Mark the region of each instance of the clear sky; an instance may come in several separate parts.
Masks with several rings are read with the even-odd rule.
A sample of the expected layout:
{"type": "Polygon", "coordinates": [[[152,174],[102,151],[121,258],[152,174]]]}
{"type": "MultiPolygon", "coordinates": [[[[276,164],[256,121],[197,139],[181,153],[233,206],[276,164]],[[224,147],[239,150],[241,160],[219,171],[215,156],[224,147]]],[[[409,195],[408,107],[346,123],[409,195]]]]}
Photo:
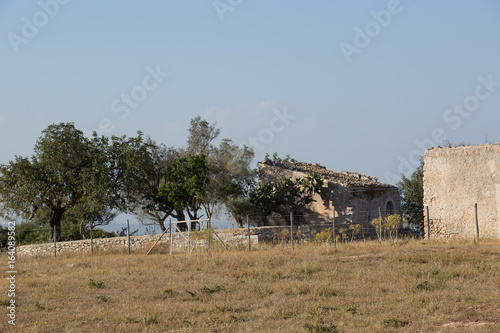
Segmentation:
{"type": "Polygon", "coordinates": [[[262,160],[266,152],[290,155],[300,161],[319,163],[334,171],[356,171],[378,177],[383,182],[396,183],[401,172],[411,173],[426,147],[442,144],[443,136],[454,142],[481,144],[486,140],[500,142],[500,1],[496,0],[306,1],[286,0],[82,1],[72,0],[4,1],[0,2],[0,163],[6,163],[18,155],[31,155],[35,141],[50,123],[73,121],[80,130],[99,129],[109,135],[134,135],[138,129],[167,145],[179,147],[185,143],[190,119],[198,115],[222,128],[221,136],[232,138],[236,144],[246,143],[255,146],[256,160],[262,160]]]}

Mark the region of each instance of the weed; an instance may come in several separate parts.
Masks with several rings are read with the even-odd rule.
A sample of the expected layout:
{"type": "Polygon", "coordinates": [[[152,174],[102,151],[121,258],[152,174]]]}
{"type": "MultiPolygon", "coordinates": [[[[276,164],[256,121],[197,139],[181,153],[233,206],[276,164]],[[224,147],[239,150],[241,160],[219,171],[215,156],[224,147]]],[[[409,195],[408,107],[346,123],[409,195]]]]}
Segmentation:
{"type": "Polygon", "coordinates": [[[439,270],[435,267],[433,266],[428,272],[428,276],[430,277],[434,277],[438,275],[439,274],[439,270]]]}
{"type": "Polygon", "coordinates": [[[154,315],[154,317],[148,316],[150,317],[143,317],[142,322],[142,323],[146,325],[150,325],[159,324],[159,321],[157,315],[154,315]]]}
{"type": "Polygon", "coordinates": [[[383,325],[387,327],[398,328],[407,326],[409,323],[409,321],[402,321],[396,318],[388,318],[390,319],[386,319],[383,321],[383,325]]]}
{"type": "Polygon", "coordinates": [[[226,290],[222,287],[224,286],[216,285],[212,288],[211,288],[204,286],[201,289],[201,291],[207,294],[211,294],[226,290]]]}
{"type": "Polygon", "coordinates": [[[7,306],[11,303],[7,300],[8,301],[1,300],[0,302],[0,306],[4,307],[2,306],[7,306]]]}
{"type": "Polygon", "coordinates": [[[126,321],[127,319],[127,323],[139,323],[142,321],[132,318],[127,318],[126,321]]]}
{"type": "Polygon", "coordinates": [[[199,298],[196,293],[192,292],[188,290],[185,290],[185,292],[191,296],[192,296],[192,301],[199,301],[199,298]]]}
{"type": "Polygon", "coordinates": [[[177,292],[171,289],[167,289],[163,290],[163,295],[172,296],[174,296],[178,294],[177,292]]]}
{"type": "Polygon", "coordinates": [[[184,326],[188,327],[192,327],[193,325],[193,323],[187,320],[183,320],[183,322],[182,322],[184,326]]]}
{"type": "Polygon", "coordinates": [[[34,305],[35,309],[38,310],[45,310],[45,307],[41,305],[37,300],[34,305]]]}
{"type": "Polygon", "coordinates": [[[240,243],[236,245],[235,250],[238,251],[244,251],[248,249],[248,245],[241,243],[240,243]]]}
{"type": "Polygon", "coordinates": [[[320,318],[317,322],[316,324],[311,324],[307,323],[303,325],[303,327],[307,332],[311,332],[311,333],[315,332],[328,333],[334,333],[338,332],[336,326],[332,324],[326,325],[323,320],[323,319],[320,318]]]}
{"type": "Polygon", "coordinates": [[[424,281],[415,285],[415,289],[420,290],[431,290],[432,288],[432,287],[427,280],[424,281]]]}
{"type": "Polygon", "coordinates": [[[353,315],[360,313],[358,312],[356,307],[350,307],[345,311],[352,314],[353,315]]]}
{"type": "Polygon", "coordinates": [[[235,317],[234,315],[230,315],[226,320],[226,323],[240,322],[244,322],[244,320],[240,318],[235,317]]]}
{"type": "Polygon", "coordinates": [[[96,299],[101,302],[105,303],[110,301],[111,299],[108,297],[102,295],[98,295],[97,297],[96,295],[96,299]]]}
{"type": "Polygon", "coordinates": [[[93,279],[89,279],[88,284],[89,287],[92,288],[102,288],[104,287],[104,283],[101,281],[94,281],[93,279]]]}

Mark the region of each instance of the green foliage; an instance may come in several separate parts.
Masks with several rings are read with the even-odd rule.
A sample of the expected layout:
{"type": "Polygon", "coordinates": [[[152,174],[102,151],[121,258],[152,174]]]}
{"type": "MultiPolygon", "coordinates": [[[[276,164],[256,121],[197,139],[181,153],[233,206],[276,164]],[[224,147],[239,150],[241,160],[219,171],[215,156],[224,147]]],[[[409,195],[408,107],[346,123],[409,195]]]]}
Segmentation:
{"type": "Polygon", "coordinates": [[[201,291],[207,294],[211,294],[216,293],[221,291],[225,291],[224,287],[220,285],[214,285],[214,287],[210,288],[211,287],[203,286],[201,289],[201,291]]]}
{"type": "MultiPolygon", "coordinates": [[[[272,159],[273,162],[282,163],[295,163],[299,162],[295,159],[290,157],[290,155],[286,155],[286,156],[284,159],[279,157],[277,152],[274,152],[272,159]]],[[[271,160],[269,153],[266,153],[265,158],[265,160],[271,160]]]]}
{"type": "Polygon", "coordinates": [[[397,328],[404,327],[408,325],[409,323],[409,321],[402,321],[396,318],[388,318],[390,319],[385,319],[383,322],[384,326],[388,327],[397,328]]]}
{"type": "Polygon", "coordinates": [[[421,157],[421,164],[412,174],[408,179],[403,174],[401,180],[397,185],[402,196],[403,218],[409,223],[423,231],[424,225],[424,217],[423,213],[424,209],[423,200],[424,193],[423,192],[423,169],[424,161],[421,157]]]}
{"type": "Polygon", "coordinates": [[[140,196],[144,171],[149,169],[149,156],[140,132],[138,138],[114,137],[110,138],[94,136],[90,139],[84,137],[83,132],[75,128],[74,123],[61,123],[48,126],[36,142],[33,156],[29,158],[17,157],[6,165],[0,165],[0,203],[3,209],[0,213],[5,219],[12,220],[16,218],[31,219],[47,214],[49,229],[49,239],[61,240],[61,222],[64,217],[75,216],[88,222],[105,221],[104,217],[107,211],[114,209],[129,211],[131,206],[137,202],[140,196]]]}
{"type": "Polygon", "coordinates": [[[235,219],[239,226],[242,226],[242,217],[246,211],[240,203],[244,201],[250,191],[255,185],[256,169],[251,168],[255,152],[247,146],[239,147],[229,139],[222,139],[217,147],[214,143],[220,133],[220,129],[197,116],[191,120],[186,148],[178,150],[159,145],[151,141],[151,152],[156,165],[148,181],[150,187],[143,203],[141,220],[146,223],[151,222],[159,224],[161,229],[165,231],[164,222],[167,217],[171,216],[180,220],[185,220],[184,213],[188,214],[190,218],[199,216],[198,210],[204,209],[207,219],[211,217],[217,207],[226,206],[235,219]],[[204,172],[208,170],[207,179],[204,179],[203,188],[194,189],[196,200],[192,205],[193,196],[186,195],[188,186],[177,187],[182,178],[186,174],[173,174],[179,159],[189,161],[196,156],[204,156],[207,170],[198,169],[202,178],[206,177],[204,172]],[[170,187],[175,187],[177,194],[169,194],[170,187]]]}
{"type": "Polygon", "coordinates": [[[376,231],[378,237],[380,238],[386,234],[391,238],[397,237],[398,232],[402,227],[402,222],[400,214],[391,214],[393,215],[388,215],[384,217],[379,217],[374,219],[370,222],[374,227],[376,231]]]}
{"type": "Polygon", "coordinates": [[[209,171],[206,163],[206,159],[204,155],[195,155],[188,158],[176,158],[172,163],[168,170],[168,179],[166,183],[160,186],[155,200],[165,207],[170,205],[173,210],[185,210],[191,219],[198,219],[198,211],[200,208],[202,199],[206,196],[209,179],[209,171]]]}
{"type": "Polygon", "coordinates": [[[316,324],[311,324],[307,323],[303,325],[303,327],[307,332],[316,333],[314,332],[329,333],[334,333],[338,332],[337,327],[333,324],[328,324],[328,325],[324,323],[323,319],[320,318],[317,322],[316,324]]]}
{"type": "Polygon", "coordinates": [[[246,216],[254,214],[255,208],[251,201],[250,197],[241,195],[236,197],[229,197],[226,203],[226,207],[228,211],[232,216],[235,222],[237,223],[238,227],[242,228],[246,220],[246,216]]]}
{"type": "Polygon", "coordinates": [[[332,229],[331,228],[327,228],[327,229],[315,234],[313,241],[317,243],[332,243],[333,237],[332,229]]]}
{"type": "Polygon", "coordinates": [[[6,247],[8,239],[8,228],[0,225],[0,250],[5,247],[6,247]]]}
{"type": "Polygon", "coordinates": [[[159,320],[157,315],[153,315],[155,316],[146,316],[142,318],[141,322],[146,325],[154,325],[159,324],[159,320]]]}
{"type": "Polygon", "coordinates": [[[34,305],[35,310],[39,311],[40,310],[45,310],[45,307],[40,304],[39,301],[36,301],[34,305]]]}
{"type": "Polygon", "coordinates": [[[292,178],[284,179],[278,182],[272,181],[266,184],[257,186],[250,196],[251,202],[262,215],[266,216],[273,212],[280,212],[284,213],[290,211],[295,212],[300,208],[314,201],[313,194],[321,194],[323,183],[322,179],[318,176],[314,175],[308,175],[304,178],[296,178],[294,181],[292,178]]]}
{"type": "Polygon", "coordinates": [[[112,298],[101,295],[98,295],[97,297],[96,295],[96,299],[101,302],[106,303],[110,301],[112,300],[110,299],[112,298]]]}
{"type": "Polygon", "coordinates": [[[89,279],[88,283],[87,283],[90,288],[99,288],[99,289],[104,287],[104,283],[101,281],[95,281],[91,278],[92,279],[89,279]]]}

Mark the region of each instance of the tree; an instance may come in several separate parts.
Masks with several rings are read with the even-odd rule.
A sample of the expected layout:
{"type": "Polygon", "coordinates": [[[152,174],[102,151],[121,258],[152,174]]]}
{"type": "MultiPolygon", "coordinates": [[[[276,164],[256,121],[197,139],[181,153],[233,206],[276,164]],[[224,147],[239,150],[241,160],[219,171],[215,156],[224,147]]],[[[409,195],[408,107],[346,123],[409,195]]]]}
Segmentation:
{"type": "Polygon", "coordinates": [[[163,144],[158,144],[149,137],[146,140],[152,160],[152,166],[143,182],[146,186],[142,198],[142,202],[137,208],[135,213],[143,225],[159,225],[162,232],[166,231],[165,222],[168,217],[172,217],[178,219],[184,219],[183,211],[176,211],[173,205],[166,197],[159,195],[160,186],[165,185],[168,181],[168,171],[172,164],[173,160],[180,157],[181,153],[173,147],[168,147],[163,144]]]}
{"type": "Polygon", "coordinates": [[[256,207],[253,205],[249,196],[242,195],[235,197],[231,197],[227,200],[226,204],[226,208],[229,213],[233,218],[233,219],[239,228],[243,228],[245,218],[255,213],[256,207]]]}
{"type": "MultiPolygon", "coordinates": [[[[185,216],[201,216],[194,208],[203,209],[207,218],[211,218],[215,211],[224,206],[228,207],[231,201],[247,198],[250,191],[255,187],[257,170],[251,167],[254,156],[253,150],[247,146],[239,147],[229,139],[222,139],[218,145],[213,144],[220,134],[220,129],[198,116],[191,120],[186,148],[176,149],[157,144],[151,139],[147,140],[151,156],[154,162],[152,169],[143,183],[148,184],[145,190],[140,207],[136,212],[139,218],[143,224],[158,224],[161,230],[165,231],[165,220],[170,216],[179,220],[185,220],[185,216]],[[190,206],[181,198],[188,198],[184,195],[174,198],[173,194],[168,193],[169,189],[180,183],[179,174],[175,175],[170,174],[177,168],[173,168],[173,161],[183,158],[185,163],[202,154],[205,158],[205,163],[208,170],[208,178],[204,191],[197,191],[196,206],[190,206]]],[[[202,173],[202,168],[197,170],[202,173]]],[[[178,190],[182,187],[174,187],[178,190]]]]}
{"type": "Polygon", "coordinates": [[[409,223],[423,231],[424,225],[424,220],[423,209],[424,211],[423,198],[424,194],[423,187],[423,169],[424,161],[422,157],[420,165],[413,173],[410,178],[406,178],[404,174],[402,174],[402,180],[397,184],[402,196],[403,218],[409,223]]]}
{"type": "MultiPolygon", "coordinates": [[[[208,217],[211,218],[215,208],[225,205],[226,209],[230,212],[229,206],[237,200],[244,200],[255,186],[257,170],[250,167],[254,157],[254,150],[245,145],[241,148],[236,145],[229,139],[223,139],[218,147],[214,147],[208,157],[208,166],[210,174],[210,180],[207,195],[202,202],[202,204],[208,217]]],[[[232,216],[241,228],[242,226],[238,221],[237,216],[232,216]]]]}
{"type": "MultiPolygon", "coordinates": [[[[190,154],[204,154],[206,157],[210,180],[205,197],[201,199],[201,204],[205,211],[207,217],[211,218],[215,209],[223,206],[230,207],[234,200],[241,199],[248,196],[251,190],[255,187],[257,170],[251,167],[254,157],[254,153],[253,149],[245,145],[241,148],[235,144],[229,139],[222,139],[218,147],[212,143],[217,139],[220,133],[220,129],[199,117],[191,119],[191,126],[189,130],[188,145],[186,151],[190,154]]],[[[243,226],[238,221],[242,220],[233,214],[235,220],[239,226],[243,226]]]]}
{"type": "Polygon", "coordinates": [[[250,196],[252,203],[264,218],[273,212],[277,212],[284,214],[291,212],[296,213],[298,209],[314,201],[313,196],[316,194],[321,194],[323,183],[322,179],[318,176],[314,175],[308,175],[304,178],[298,178],[294,179],[290,178],[284,179],[280,181],[272,181],[266,184],[257,186],[250,196]]]}
{"type": "Polygon", "coordinates": [[[207,188],[209,181],[209,172],[206,163],[206,158],[202,153],[188,158],[181,157],[174,160],[168,170],[168,178],[166,184],[160,185],[156,199],[158,203],[166,207],[170,207],[177,211],[186,211],[190,219],[194,220],[199,219],[198,211],[201,207],[201,200],[206,196],[207,188]]]}
{"type": "Polygon", "coordinates": [[[0,201],[3,207],[2,214],[4,218],[12,220],[16,218],[31,219],[42,216],[45,211],[48,215],[49,241],[61,240],[61,222],[65,216],[73,215],[82,218],[86,216],[102,216],[109,209],[117,209],[121,211],[129,211],[131,206],[138,201],[141,191],[143,175],[143,166],[148,165],[148,155],[140,133],[137,138],[113,137],[110,142],[108,138],[95,136],[91,139],[85,138],[82,131],[76,129],[73,123],[50,124],[35,144],[34,155],[30,158],[17,157],[6,165],[0,165],[0,201]]]}

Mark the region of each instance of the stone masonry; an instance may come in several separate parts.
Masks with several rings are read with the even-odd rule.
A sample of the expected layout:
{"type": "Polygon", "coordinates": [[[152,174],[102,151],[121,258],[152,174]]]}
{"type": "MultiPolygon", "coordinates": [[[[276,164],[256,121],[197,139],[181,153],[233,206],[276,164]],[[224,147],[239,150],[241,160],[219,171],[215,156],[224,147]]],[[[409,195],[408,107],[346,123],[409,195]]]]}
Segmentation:
{"type": "MultiPolygon", "coordinates": [[[[452,148],[430,148],[425,152],[424,165],[424,207],[429,206],[430,234],[431,238],[446,238],[457,237],[471,238],[476,237],[475,204],[478,204],[479,237],[500,238],[500,144],[488,144],[478,146],[463,146],[452,148]]],[[[427,238],[427,228],[425,230],[427,238]]]]}
{"type": "Polygon", "coordinates": [[[307,205],[300,214],[306,214],[316,221],[321,221],[325,223],[330,223],[335,209],[335,215],[340,223],[359,223],[364,224],[366,228],[370,228],[369,221],[378,216],[379,208],[382,215],[400,213],[401,208],[399,191],[396,187],[378,182],[378,178],[355,172],[334,172],[318,164],[312,164],[300,162],[293,163],[278,162],[267,160],[258,164],[259,172],[259,183],[264,184],[270,181],[278,181],[285,178],[303,178],[310,174],[321,176],[324,182],[322,194],[312,197],[315,201],[307,205]]]}

